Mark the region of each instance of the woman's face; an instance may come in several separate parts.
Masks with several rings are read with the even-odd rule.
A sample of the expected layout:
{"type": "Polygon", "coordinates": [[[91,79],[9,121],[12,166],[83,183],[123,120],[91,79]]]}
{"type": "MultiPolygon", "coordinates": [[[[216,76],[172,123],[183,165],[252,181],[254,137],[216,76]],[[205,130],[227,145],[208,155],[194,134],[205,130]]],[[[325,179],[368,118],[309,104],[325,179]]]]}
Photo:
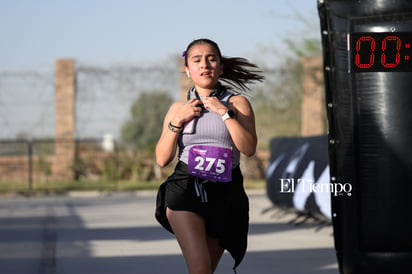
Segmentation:
{"type": "Polygon", "coordinates": [[[221,74],[223,70],[223,66],[220,61],[218,54],[213,47],[207,43],[200,43],[192,46],[188,52],[187,61],[187,66],[185,69],[189,72],[190,76],[196,87],[204,89],[213,89],[216,85],[221,74]]]}

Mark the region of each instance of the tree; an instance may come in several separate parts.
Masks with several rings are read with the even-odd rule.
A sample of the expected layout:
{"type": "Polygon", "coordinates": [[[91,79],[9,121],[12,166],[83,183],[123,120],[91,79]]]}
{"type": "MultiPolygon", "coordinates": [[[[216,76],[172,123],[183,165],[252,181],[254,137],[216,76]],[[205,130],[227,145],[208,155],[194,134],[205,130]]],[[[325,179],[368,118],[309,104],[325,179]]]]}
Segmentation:
{"type": "Polygon", "coordinates": [[[153,92],[147,92],[141,93],[134,103],[132,105],[130,110],[131,118],[124,123],[121,130],[121,136],[122,144],[130,149],[140,151],[153,151],[158,138],[160,137],[164,117],[173,100],[172,96],[168,92],[155,91],[153,92]]]}
{"type": "Polygon", "coordinates": [[[284,44],[286,44],[288,54],[284,54],[285,50],[274,47],[269,50],[263,48],[265,60],[262,60],[260,65],[265,73],[265,82],[257,88],[255,93],[251,100],[256,114],[256,126],[258,130],[259,147],[266,148],[269,144],[270,139],[274,137],[287,136],[297,136],[301,134],[301,98],[303,93],[302,78],[303,69],[302,66],[302,58],[306,57],[321,56],[321,44],[318,38],[296,36],[294,40],[286,39],[284,44]]]}

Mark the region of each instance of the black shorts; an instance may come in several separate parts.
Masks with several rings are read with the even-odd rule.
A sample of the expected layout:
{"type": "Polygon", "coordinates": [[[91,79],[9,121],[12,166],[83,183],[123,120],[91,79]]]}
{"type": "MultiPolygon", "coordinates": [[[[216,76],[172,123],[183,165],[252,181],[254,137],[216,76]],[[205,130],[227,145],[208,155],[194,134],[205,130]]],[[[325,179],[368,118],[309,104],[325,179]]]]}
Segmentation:
{"type": "Polygon", "coordinates": [[[205,218],[206,228],[206,232],[210,236],[218,239],[223,247],[228,250],[234,258],[236,267],[240,263],[246,251],[249,219],[249,202],[243,186],[243,177],[239,167],[232,169],[232,182],[208,182],[202,183],[202,179],[198,179],[198,186],[196,187],[195,177],[188,175],[186,163],[179,162],[174,172],[167,180],[165,194],[165,205],[172,210],[183,210],[193,212],[205,218]],[[199,193],[199,187],[204,189],[204,193],[199,193]]]}

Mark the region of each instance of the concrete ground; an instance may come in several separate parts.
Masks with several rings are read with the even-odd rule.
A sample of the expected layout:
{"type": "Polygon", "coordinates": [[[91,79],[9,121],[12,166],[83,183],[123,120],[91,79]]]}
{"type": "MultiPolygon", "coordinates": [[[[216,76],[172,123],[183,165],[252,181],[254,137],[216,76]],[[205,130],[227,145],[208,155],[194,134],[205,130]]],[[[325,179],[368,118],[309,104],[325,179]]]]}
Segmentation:
{"type": "MultiPolygon", "coordinates": [[[[156,274],[160,273],[177,274],[187,273],[183,258],[173,235],[159,226],[153,216],[154,210],[155,192],[147,192],[103,194],[90,192],[84,193],[76,193],[63,197],[41,197],[37,198],[9,197],[0,197],[0,272],[6,274],[132,274],[156,274]]],[[[250,202],[250,227],[248,251],[242,263],[238,268],[238,274],[271,274],[275,273],[286,274],[315,274],[338,274],[331,226],[320,227],[310,221],[300,225],[290,223],[296,215],[269,208],[273,206],[266,196],[264,190],[248,191],[250,202]]],[[[229,254],[225,253],[215,274],[232,273],[233,261],[229,254]]]]}

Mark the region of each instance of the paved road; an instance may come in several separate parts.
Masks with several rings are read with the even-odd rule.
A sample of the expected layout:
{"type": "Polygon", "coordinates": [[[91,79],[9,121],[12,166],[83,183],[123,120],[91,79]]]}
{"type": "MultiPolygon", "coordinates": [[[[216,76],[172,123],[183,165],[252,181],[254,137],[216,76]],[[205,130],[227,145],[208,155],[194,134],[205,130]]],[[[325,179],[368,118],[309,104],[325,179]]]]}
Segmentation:
{"type": "MultiPolygon", "coordinates": [[[[5,274],[111,274],[156,274],[160,273],[177,274],[187,273],[179,248],[172,235],[158,225],[153,217],[155,192],[138,192],[136,193],[119,193],[107,195],[92,193],[74,193],[66,197],[23,198],[23,197],[0,198],[0,273],[5,274]]],[[[249,191],[251,220],[248,253],[238,269],[238,274],[271,274],[275,273],[286,274],[315,274],[338,274],[333,244],[332,230],[329,225],[320,229],[310,222],[300,225],[289,224],[295,216],[275,210],[264,211],[272,206],[263,191],[249,191]]],[[[232,273],[233,259],[225,252],[216,274],[232,273]]]]}

